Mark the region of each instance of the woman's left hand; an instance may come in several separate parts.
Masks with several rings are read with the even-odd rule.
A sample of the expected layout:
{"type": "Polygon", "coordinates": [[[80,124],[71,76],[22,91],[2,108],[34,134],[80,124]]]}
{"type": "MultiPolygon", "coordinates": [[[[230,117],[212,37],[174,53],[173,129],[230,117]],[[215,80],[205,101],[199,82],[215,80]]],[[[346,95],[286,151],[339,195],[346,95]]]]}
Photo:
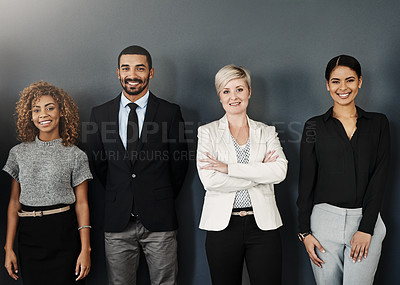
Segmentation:
{"type": "Polygon", "coordinates": [[[77,260],[75,272],[76,275],[80,275],[76,278],[76,281],[80,280],[84,278],[89,274],[91,263],[90,254],[90,250],[82,250],[77,260]]]}
{"type": "Polygon", "coordinates": [[[357,231],[353,236],[350,242],[351,246],[351,251],[350,256],[353,260],[354,264],[357,260],[357,257],[359,262],[361,262],[362,258],[367,258],[369,247],[371,242],[371,238],[372,238],[370,234],[359,231],[357,231]]]}
{"type": "Polygon", "coordinates": [[[271,151],[268,151],[266,155],[263,160],[263,163],[271,162],[275,162],[279,156],[278,154],[274,155],[275,151],[275,150],[271,151]]]}
{"type": "Polygon", "coordinates": [[[201,159],[198,161],[202,162],[209,163],[199,168],[202,169],[215,170],[220,172],[223,173],[228,174],[228,165],[219,161],[212,156],[212,155],[207,152],[206,153],[207,159],[201,159]]]}

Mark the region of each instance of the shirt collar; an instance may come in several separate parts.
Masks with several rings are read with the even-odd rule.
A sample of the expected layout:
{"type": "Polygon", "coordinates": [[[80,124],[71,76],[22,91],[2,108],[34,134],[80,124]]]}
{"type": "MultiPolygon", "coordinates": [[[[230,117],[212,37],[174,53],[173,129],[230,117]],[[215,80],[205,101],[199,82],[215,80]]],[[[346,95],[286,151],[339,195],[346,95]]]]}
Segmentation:
{"type": "Polygon", "coordinates": [[[332,113],[333,115],[333,107],[331,107],[323,116],[323,120],[326,121],[330,118],[331,118],[333,117],[332,113]]]}
{"type": "MultiPolygon", "coordinates": [[[[143,108],[147,106],[148,101],[149,97],[149,91],[147,91],[145,95],[134,102],[134,103],[138,105],[139,108],[143,108]]],[[[129,99],[125,97],[125,96],[122,91],[121,96],[121,103],[124,108],[130,103],[132,103],[129,99]]]]}
{"type": "MultiPolygon", "coordinates": [[[[363,117],[369,119],[371,118],[371,114],[367,112],[366,112],[362,109],[357,106],[356,107],[357,111],[358,119],[363,117]]],[[[323,116],[324,121],[326,121],[330,118],[333,118],[333,107],[331,107],[323,116]]]]}

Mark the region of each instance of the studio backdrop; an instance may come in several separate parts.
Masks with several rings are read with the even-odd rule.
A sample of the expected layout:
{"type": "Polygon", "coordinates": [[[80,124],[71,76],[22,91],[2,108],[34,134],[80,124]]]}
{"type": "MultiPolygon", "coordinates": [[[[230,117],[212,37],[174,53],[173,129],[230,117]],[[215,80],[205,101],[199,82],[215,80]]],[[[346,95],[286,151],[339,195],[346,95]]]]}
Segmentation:
{"type": "MultiPolygon", "coordinates": [[[[312,116],[324,113],[332,104],[324,79],[324,70],[329,59],[340,54],[354,55],[363,66],[363,86],[355,102],[363,109],[385,113],[390,121],[392,150],[390,170],[381,214],[387,227],[381,260],[374,284],[397,284],[400,277],[400,250],[398,246],[400,215],[399,140],[400,126],[398,86],[400,79],[400,2],[396,0],[379,1],[271,0],[244,1],[234,0],[168,0],[160,1],[114,0],[61,1],[47,0],[0,0],[0,108],[1,130],[0,159],[1,168],[5,164],[10,148],[17,144],[14,111],[19,92],[34,81],[45,80],[66,90],[78,104],[83,128],[88,120],[91,108],[115,97],[121,90],[116,71],[118,54],[124,47],[135,44],[145,47],[152,55],[155,74],[150,83],[150,90],[158,96],[181,106],[186,125],[189,144],[190,164],[184,187],[177,200],[179,224],[179,285],[211,285],[204,246],[205,232],[198,229],[204,192],[195,167],[197,126],[219,119],[224,113],[214,88],[214,75],[223,66],[231,63],[248,67],[252,77],[252,93],[248,113],[252,119],[276,126],[289,166],[286,180],[275,187],[278,205],[284,224],[280,231],[283,241],[283,283],[308,285],[314,282],[308,258],[302,245],[297,238],[297,211],[296,204],[299,167],[299,142],[304,122],[312,116]]],[[[107,285],[104,255],[102,225],[103,213],[102,204],[103,194],[91,188],[89,192],[92,222],[92,270],[87,279],[89,285],[107,285]]],[[[5,243],[7,206],[10,192],[10,177],[4,171],[0,175],[0,245],[5,243]]],[[[23,284],[12,280],[2,265],[0,272],[0,285],[23,284]]],[[[146,267],[143,263],[140,270],[140,285],[148,284],[146,267]]],[[[4,265],[4,251],[0,256],[0,264],[4,265]]],[[[245,273],[243,284],[249,284],[245,273]]]]}

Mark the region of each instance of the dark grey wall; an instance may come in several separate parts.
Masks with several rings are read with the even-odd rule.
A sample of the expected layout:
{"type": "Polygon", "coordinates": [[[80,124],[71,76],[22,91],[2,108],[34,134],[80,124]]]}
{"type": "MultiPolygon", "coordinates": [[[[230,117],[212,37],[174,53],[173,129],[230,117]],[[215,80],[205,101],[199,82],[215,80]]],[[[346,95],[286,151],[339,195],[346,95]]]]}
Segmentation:
{"type": "MultiPolygon", "coordinates": [[[[15,124],[12,116],[19,91],[34,81],[45,80],[66,89],[80,106],[82,121],[88,120],[90,108],[114,97],[120,88],[115,72],[117,55],[126,45],[137,44],[147,47],[153,57],[155,76],[149,85],[155,94],[181,105],[185,120],[190,123],[191,150],[195,150],[195,131],[199,125],[219,118],[223,113],[213,86],[214,75],[221,66],[232,63],[249,67],[253,81],[253,94],[249,109],[249,117],[277,126],[289,163],[288,178],[275,189],[284,224],[282,231],[284,250],[284,284],[313,284],[311,270],[304,250],[296,237],[296,210],[299,140],[303,123],[311,116],[325,112],[332,104],[325,87],[323,73],[327,61],[334,56],[345,53],[357,56],[364,69],[364,84],[356,102],[366,110],[384,112],[390,119],[392,135],[392,164],[382,214],[388,230],[375,284],[397,284],[400,277],[399,247],[395,241],[399,236],[400,210],[395,206],[400,203],[398,169],[400,128],[398,86],[400,79],[400,3],[396,0],[377,1],[271,0],[247,1],[183,0],[109,1],[103,0],[69,1],[39,0],[0,1],[0,92],[2,101],[0,107],[1,130],[0,165],[4,165],[10,148],[15,144],[15,124]]],[[[178,202],[180,225],[179,237],[180,273],[180,285],[204,285],[210,282],[204,247],[205,233],[197,229],[204,193],[192,160],[188,176],[178,202]]],[[[90,191],[93,219],[93,267],[88,284],[106,285],[101,239],[101,195],[90,191]]],[[[9,194],[10,178],[4,173],[0,173],[0,244],[4,245],[6,225],[6,210],[9,194]]],[[[1,265],[0,284],[22,284],[11,280],[1,265]]],[[[0,265],[5,263],[1,254],[0,265]]]]}

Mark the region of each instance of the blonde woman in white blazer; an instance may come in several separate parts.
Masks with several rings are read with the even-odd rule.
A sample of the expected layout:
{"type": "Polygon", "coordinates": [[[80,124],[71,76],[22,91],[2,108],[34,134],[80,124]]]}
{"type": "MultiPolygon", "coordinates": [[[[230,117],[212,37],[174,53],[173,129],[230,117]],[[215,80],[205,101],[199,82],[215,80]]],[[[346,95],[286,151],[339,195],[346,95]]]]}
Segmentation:
{"type": "Polygon", "coordinates": [[[252,285],[281,284],[282,259],[281,254],[281,241],[278,228],[283,224],[275,201],[274,186],[285,179],[287,170],[287,162],[274,127],[249,119],[246,112],[251,94],[251,80],[248,72],[245,68],[232,65],[228,65],[219,70],[215,77],[216,89],[222,105],[226,113],[221,119],[199,127],[198,132],[197,167],[200,178],[206,191],[200,225],[201,229],[207,230],[206,247],[207,256],[213,285],[240,285],[242,280],[242,267],[245,259],[252,285]]]}

